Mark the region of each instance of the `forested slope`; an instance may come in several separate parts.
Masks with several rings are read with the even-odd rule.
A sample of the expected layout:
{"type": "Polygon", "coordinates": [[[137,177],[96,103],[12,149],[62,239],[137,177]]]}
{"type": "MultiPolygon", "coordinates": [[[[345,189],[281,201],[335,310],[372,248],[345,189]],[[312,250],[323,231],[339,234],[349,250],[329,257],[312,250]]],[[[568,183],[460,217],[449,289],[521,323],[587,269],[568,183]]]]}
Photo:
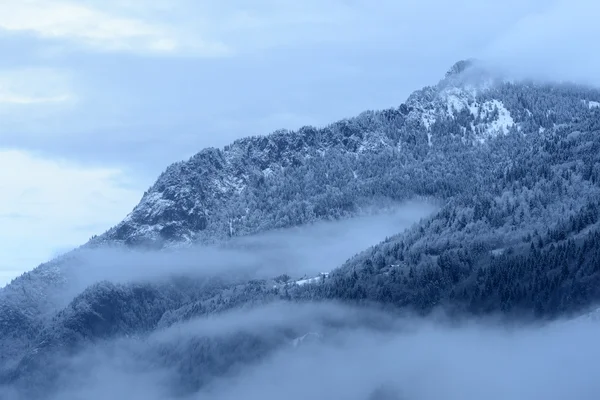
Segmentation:
{"type": "MultiPolygon", "coordinates": [[[[310,332],[310,318],[274,329],[271,336],[250,332],[215,337],[205,334],[176,343],[156,344],[153,337],[202,316],[214,316],[231,309],[251,310],[275,303],[338,301],[348,304],[375,304],[390,309],[427,314],[440,309],[454,316],[500,314],[507,318],[532,319],[583,313],[600,299],[600,91],[581,86],[504,80],[467,62],[460,62],[436,85],[415,92],[399,107],[364,114],[320,128],[305,127],[295,132],[279,131],[270,135],[243,138],[222,149],[205,149],[189,160],[168,167],[129,216],[112,229],[92,239],[83,249],[111,247],[140,248],[232,243],[234,238],[327,220],[337,220],[377,210],[407,199],[433,199],[441,203],[440,210],[407,231],[396,234],[370,249],[355,248],[356,255],[336,269],[311,280],[283,275],[248,280],[246,276],[208,277],[173,276],[161,282],[95,282],[71,298],[53,296],[69,285],[62,260],[54,260],[22,276],[0,291],[0,382],[32,390],[32,396],[41,394],[60,373],[63,358],[119,337],[138,349],[135,357],[178,369],[182,387],[194,392],[215,377],[240,368],[310,332]],[[232,348],[240,350],[240,358],[223,357],[232,348]],[[187,364],[176,365],[183,354],[187,364]],[[198,364],[212,366],[199,371],[198,364]]],[[[317,324],[323,331],[344,324],[326,318],[317,324]]]]}

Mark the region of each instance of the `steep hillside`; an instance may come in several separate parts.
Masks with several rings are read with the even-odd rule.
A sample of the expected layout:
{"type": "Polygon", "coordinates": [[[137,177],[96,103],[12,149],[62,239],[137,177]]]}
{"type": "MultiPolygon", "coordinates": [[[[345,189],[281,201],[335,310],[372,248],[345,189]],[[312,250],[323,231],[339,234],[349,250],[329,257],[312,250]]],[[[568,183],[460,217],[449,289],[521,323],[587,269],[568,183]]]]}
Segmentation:
{"type": "MultiPolygon", "coordinates": [[[[294,132],[280,131],[267,136],[243,138],[222,149],[205,149],[187,161],[169,166],[129,215],[117,226],[91,240],[87,246],[172,247],[197,243],[218,243],[236,237],[324,220],[343,219],[402,200],[427,197],[442,201],[441,210],[409,231],[396,235],[369,249],[355,248],[357,255],[330,273],[299,281],[286,275],[251,280],[179,278],[158,283],[95,283],[71,298],[53,296],[67,285],[60,260],[45,264],[15,280],[0,293],[0,382],[43,390],[63,371],[55,355],[70,356],[114,337],[142,343],[153,335],[196,318],[240,307],[252,308],[273,302],[337,300],[352,303],[374,303],[398,310],[413,310],[425,315],[441,307],[457,315],[487,315],[497,313],[517,318],[548,317],[582,312],[600,299],[599,281],[600,115],[600,91],[584,87],[505,80],[469,62],[459,62],[435,85],[415,92],[398,108],[366,113],[322,128],[306,127],[294,132]]],[[[190,354],[189,365],[179,366],[181,378],[193,391],[239,362],[244,365],[310,331],[294,327],[281,330],[267,340],[246,334],[216,341],[200,337],[181,343],[152,347],[153,362],[172,367],[182,354],[190,354]],[[243,354],[220,365],[213,357],[238,344],[243,354]],[[198,359],[215,367],[194,376],[198,359]]]]}
{"type": "Polygon", "coordinates": [[[270,135],[240,139],[222,149],[205,149],[187,161],[171,165],[144,195],[140,203],[124,221],[93,241],[115,241],[156,244],[207,241],[306,223],[321,219],[338,218],[354,214],[377,197],[400,200],[416,196],[450,197],[469,190],[489,176],[474,159],[490,156],[490,162],[507,162],[488,150],[486,142],[495,137],[513,132],[538,135],[556,126],[591,117],[594,110],[588,106],[600,100],[599,91],[573,86],[542,85],[524,82],[512,83],[501,80],[467,62],[460,62],[451,68],[445,78],[436,85],[415,92],[399,107],[376,112],[370,111],[322,128],[306,127],[294,132],[280,131],[270,135]]]}
{"type": "Polygon", "coordinates": [[[510,165],[489,165],[493,179],[471,196],[456,196],[438,214],[409,233],[392,238],[352,259],[331,277],[332,291],[326,294],[335,297],[365,299],[411,307],[427,312],[437,306],[447,306],[474,313],[499,312],[549,316],[581,311],[600,300],[600,258],[598,241],[600,228],[600,110],[595,110],[585,119],[574,117],[572,122],[550,128],[542,135],[518,135],[497,141],[493,146],[506,147],[510,165]]]}

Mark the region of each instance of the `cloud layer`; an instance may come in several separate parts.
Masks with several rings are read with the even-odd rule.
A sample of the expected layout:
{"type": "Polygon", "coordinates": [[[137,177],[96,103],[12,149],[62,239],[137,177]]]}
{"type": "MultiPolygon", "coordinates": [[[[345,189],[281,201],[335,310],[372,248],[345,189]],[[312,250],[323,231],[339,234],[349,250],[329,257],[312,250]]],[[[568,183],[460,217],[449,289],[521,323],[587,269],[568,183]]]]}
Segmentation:
{"type": "Polygon", "coordinates": [[[154,251],[117,248],[81,249],[62,261],[63,269],[67,274],[70,285],[61,292],[66,296],[60,303],[67,302],[88,286],[99,281],[109,281],[115,283],[148,282],[158,282],[172,276],[188,276],[198,278],[228,276],[240,282],[252,279],[271,279],[282,274],[288,274],[292,280],[317,276],[323,272],[329,272],[360,251],[376,244],[388,237],[403,231],[435,211],[438,207],[428,202],[406,202],[376,214],[332,222],[319,222],[307,226],[284,229],[235,239],[222,246],[193,246],[188,248],[154,251]]]}
{"type": "Polygon", "coordinates": [[[193,49],[197,55],[212,56],[225,53],[226,49],[222,45],[201,43],[198,39],[192,48],[187,48],[188,43],[179,37],[175,29],[166,27],[156,22],[147,22],[141,19],[118,15],[103,3],[96,3],[95,6],[79,2],[42,0],[27,0],[23,1],[7,1],[0,4],[0,29],[15,33],[30,33],[43,39],[58,40],[65,40],[91,48],[91,50],[162,53],[173,53],[193,49]],[[109,11],[102,10],[103,5],[109,11]]]}
{"type": "Polygon", "coordinates": [[[600,327],[597,321],[581,319],[538,326],[501,326],[483,321],[473,321],[451,326],[436,321],[386,315],[378,311],[324,303],[300,304],[273,304],[242,312],[236,311],[193,320],[154,332],[142,339],[124,337],[108,343],[100,343],[63,362],[59,381],[62,386],[55,399],[174,399],[304,399],[392,400],[475,399],[596,399],[600,392],[600,384],[593,372],[599,353],[595,344],[600,327]],[[227,354],[214,365],[214,356],[227,354]],[[248,359],[247,355],[256,351],[260,356],[248,359]],[[224,353],[229,345],[237,351],[224,353]],[[245,342],[256,343],[256,347],[247,346],[245,342]],[[312,333],[312,340],[302,340],[312,333]]]}
{"type": "Polygon", "coordinates": [[[21,68],[19,69],[0,69],[0,115],[7,114],[15,110],[15,107],[56,105],[65,106],[65,103],[72,103],[76,100],[73,93],[69,80],[64,73],[48,68],[21,68]]]}

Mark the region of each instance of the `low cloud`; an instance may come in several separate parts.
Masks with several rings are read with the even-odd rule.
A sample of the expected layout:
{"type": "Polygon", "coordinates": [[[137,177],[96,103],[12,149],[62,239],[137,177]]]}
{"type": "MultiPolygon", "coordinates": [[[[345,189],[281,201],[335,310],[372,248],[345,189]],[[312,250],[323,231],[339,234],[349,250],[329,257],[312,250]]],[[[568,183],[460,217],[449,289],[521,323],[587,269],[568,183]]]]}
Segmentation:
{"type": "Polygon", "coordinates": [[[319,343],[311,346],[304,351],[292,352],[283,351],[245,374],[224,382],[210,394],[214,399],[257,398],[277,399],[284,395],[288,399],[329,399],[333,398],[356,399],[368,399],[379,387],[387,387],[396,394],[384,399],[507,399],[555,399],[572,398],[591,399],[600,395],[600,384],[591,371],[600,352],[595,350],[594,339],[600,331],[599,324],[580,322],[551,325],[539,328],[517,328],[509,329],[477,323],[452,328],[422,320],[399,320],[398,324],[412,327],[410,331],[378,333],[365,328],[341,330],[332,344],[319,343]]]}
{"type": "Polygon", "coordinates": [[[78,250],[63,260],[64,271],[68,271],[69,289],[63,292],[67,300],[91,284],[103,280],[119,283],[140,282],[158,282],[171,276],[189,276],[197,278],[216,277],[229,277],[237,281],[252,279],[269,279],[285,273],[294,279],[317,276],[320,272],[328,272],[340,265],[359,251],[376,244],[388,237],[403,231],[435,211],[437,205],[424,201],[391,205],[387,210],[365,216],[332,222],[320,222],[306,226],[286,229],[250,236],[238,238],[220,246],[195,246],[186,248],[149,251],[114,247],[78,250]]]}
{"type": "MultiPolygon", "coordinates": [[[[600,384],[592,372],[600,351],[595,344],[600,330],[599,320],[584,318],[532,325],[504,325],[492,320],[474,320],[451,323],[441,315],[426,319],[365,307],[356,307],[328,302],[295,303],[276,302],[165,324],[148,332],[129,330],[127,335],[89,342],[69,357],[41,348],[47,358],[37,365],[49,370],[28,372],[15,385],[2,387],[7,400],[34,399],[28,379],[34,377],[45,398],[66,400],[111,398],[136,400],[181,399],[321,399],[376,400],[491,399],[596,399],[600,394],[600,384]],[[48,372],[54,373],[51,388],[45,388],[48,372]]],[[[209,276],[229,276],[233,279],[271,277],[276,273],[289,273],[295,277],[333,268],[356,251],[400,231],[435,210],[434,206],[422,203],[406,203],[385,213],[342,221],[323,223],[243,238],[220,247],[200,247],[164,252],[128,251],[116,248],[79,251],[65,261],[71,288],[63,293],[67,297],[101,279],[119,283],[142,282],[162,282],[173,274],[191,280],[209,276]]],[[[48,329],[60,337],[63,327],[58,322],[48,329]]],[[[85,311],[85,302],[78,309],[85,311]]]]}
{"type": "Polygon", "coordinates": [[[59,379],[62,386],[55,399],[171,399],[307,399],[389,400],[470,399],[596,399],[600,394],[600,383],[593,371],[600,352],[595,344],[600,330],[599,322],[585,319],[557,322],[541,326],[504,327],[479,320],[452,326],[439,322],[408,317],[395,317],[369,308],[355,308],[328,303],[296,304],[270,304],[242,313],[232,312],[194,320],[153,333],[146,338],[122,338],[92,347],[67,361],[59,379]],[[193,369],[204,377],[200,382],[196,380],[193,369]],[[246,354],[255,352],[261,356],[248,359],[246,354]],[[213,359],[217,354],[228,354],[222,359],[213,359]],[[311,333],[314,340],[301,341],[311,333]],[[226,353],[227,345],[238,350],[226,353]],[[192,369],[179,368],[180,362],[192,369]],[[245,343],[256,343],[259,350],[245,343]]]}

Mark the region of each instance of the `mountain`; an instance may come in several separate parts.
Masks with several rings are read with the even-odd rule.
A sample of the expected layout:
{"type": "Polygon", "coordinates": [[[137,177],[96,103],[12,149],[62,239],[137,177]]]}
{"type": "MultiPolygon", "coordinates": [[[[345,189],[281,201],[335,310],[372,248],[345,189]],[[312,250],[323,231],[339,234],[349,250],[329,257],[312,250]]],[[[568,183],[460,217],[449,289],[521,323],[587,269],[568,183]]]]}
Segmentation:
{"type": "Polygon", "coordinates": [[[97,238],[93,242],[117,241],[129,244],[200,241],[208,241],[312,222],[319,219],[338,218],[353,214],[376,196],[399,200],[419,195],[447,198],[465,190],[482,174],[457,163],[470,161],[472,153],[484,153],[495,156],[483,146],[489,139],[514,131],[529,134],[539,134],[548,129],[591,116],[600,97],[597,91],[583,87],[536,84],[532,82],[505,83],[465,61],[455,64],[437,85],[417,91],[397,108],[363,113],[357,117],[340,121],[322,128],[304,127],[295,132],[279,131],[270,135],[240,139],[222,149],[205,149],[187,161],[171,165],[144,195],[141,201],[123,222],[97,238]]]}
{"type": "MultiPolygon", "coordinates": [[[[374,304],[387,309],[410,310],[425,316],[440,308],[455,316],[501,314],[506,318],[551,318],[584,312],[600,299],[600,90],[574,85],[509,80],[469,60],[456,63],[438,84],[414,92],[397,108],[366,112],[321,128],[309,127],[238,140],[222,149],[204,149],[187,161],[169,166],[125,220],[82,247],[166,248],[206,244],[234,243],[236,238],[328,220],[338,220],[373,212],[408,199],[431,199],[442,203],[439,211],[407,231],[398,234],[369,249],[354,249],[357,254],[331,273],[300,281],[289,277],[170,278],[162,282],[95,282],[72,297],[54,295],[69,286],[65,260],[54,260],[18,278],[0,292],[0,382],[42,392],[63,370],[55,355],[70,356],[119,337],[157,364],[179,370],[180,385],[193,393],[212,379],[248,365],[303,336],[345,325],[328,315],[313,326],[306,314],[302,323],[279,326],[268,337],[250,330],[235,335],[209,333],[172,343],[160,343],[161,334],[193,322],[196,317],[228,315],[225,311],[262,308],[270,305],[338,301],[348,304],[374,304]],[[240,357],[222,355],[238,345],[240,357]]],[[[65,257],[77,264],[78,250],[65,257]]]]}
{"type": "Polygon", "coordinates": [[[481,177],[482,172],[461,164],[483,155],[496,156],[480,145],[492,138],[515,131],[525,134],[535,133],[591,115],[590,104],[600,99],[597,91],[580,87],[499,82],[488,73],[469,67],[467,62],[459,62],[449,70],[445,78],[436,85],[415,92],[400,107],[376,112],[370,111],[322,128],[304,127],[295,132],[279,131],[267,136],[240,139],[222,149],[205,149],[187,161],[171,165],[144,195],[140,203],[124,221],[97,238],[93,242],[116,241],[131,244],[148,243],[155,244],[208,241],[307,223],[320,219],[339,218],[351,215],[377,197],[400,200],[417,196],[449,197],[465,191],[481,177]]]}

